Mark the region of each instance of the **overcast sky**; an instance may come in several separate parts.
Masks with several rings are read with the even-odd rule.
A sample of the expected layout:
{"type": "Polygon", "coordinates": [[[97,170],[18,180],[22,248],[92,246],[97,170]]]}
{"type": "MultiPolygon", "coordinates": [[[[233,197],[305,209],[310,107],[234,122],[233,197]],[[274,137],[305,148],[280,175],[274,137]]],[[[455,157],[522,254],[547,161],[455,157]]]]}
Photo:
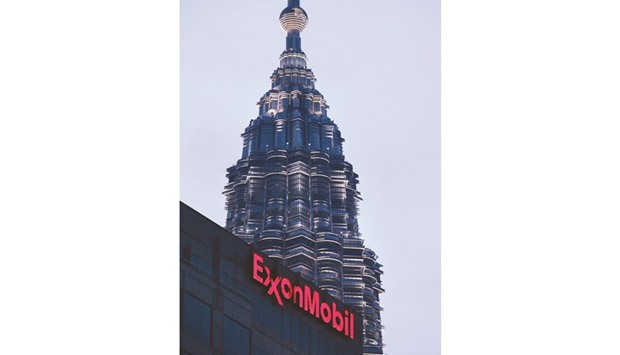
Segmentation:
{"type": "MultiPolygon", "coordinates": [[[[367,246],[375,251],[384,267],[383,285],[387,292],[381,296],[383,332],[386,353],[431,355],[440,353],[440,3],[435,0],[362,1],[346,2],[301,0],[301,5],[308,14],[309,22],[302,34],[302,48],[308,57],[308,65],[318,78],[316,86],[331,107],[329,114],[339,127],[345,139],[344,154],[361,178],[359,187],[363,200],[360,206],[360,230],[367,246]]],[[[226,169],[240,158],[242,143],[240,136],[249,121],[257,116],[256,102],[270,87],[269,77],[278,64],[278,57],[284,48],[285,34],[279,25],[278,16],[287,1],[225,1],[181,0],[181,200],[222,225],[225,219],[223,191],[226,169]]]]}

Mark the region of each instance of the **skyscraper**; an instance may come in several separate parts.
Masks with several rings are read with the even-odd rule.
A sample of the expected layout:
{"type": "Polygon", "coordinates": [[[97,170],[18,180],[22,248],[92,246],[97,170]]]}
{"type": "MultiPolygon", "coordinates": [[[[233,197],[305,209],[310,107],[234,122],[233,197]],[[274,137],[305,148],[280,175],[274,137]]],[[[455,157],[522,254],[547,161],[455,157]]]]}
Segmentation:
{"type": "Polygon", "coordinates": [[[286,33],[286,47],[280,58],[280,64],[271,77],[271,89],[260,98],[258,117],[252,119],[242,135],[243,147],[241,159],[227,170],[228,183],[225,188],[227,216],[225,228],[314,283],[331,295],[341,300],[362,314],[364,318],[364,352],[373,354],[382,353],[382,342],[379,294],[383,292],[381,285],[381,267],[374,252],[365,246],[360,236],[357,219],[360,195],[357,190],[358,176],[343,155],[343,139],[337,125],[327,114],[328,106],[325,99],[315,87],[315,76],[307,66],[307,58],[301,47],[301,34],[309,19],[297,0],[289,0],[288,5],[280,14],[280,22],[286,33]]]}

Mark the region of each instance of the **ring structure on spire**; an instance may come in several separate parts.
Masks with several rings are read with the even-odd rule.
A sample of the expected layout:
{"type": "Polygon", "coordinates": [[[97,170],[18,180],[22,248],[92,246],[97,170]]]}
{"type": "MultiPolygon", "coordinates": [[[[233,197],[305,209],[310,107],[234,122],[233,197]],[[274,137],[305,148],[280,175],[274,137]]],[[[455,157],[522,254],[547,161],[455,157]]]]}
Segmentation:
{"type": "Polygon", "coordinates": [[[296,31],[301,32],[306,27],[308,20],[307,14],[303,9],[296,7],[286,7],[282,12],[279,17],[280,23],[285,32],[296,31]]]}

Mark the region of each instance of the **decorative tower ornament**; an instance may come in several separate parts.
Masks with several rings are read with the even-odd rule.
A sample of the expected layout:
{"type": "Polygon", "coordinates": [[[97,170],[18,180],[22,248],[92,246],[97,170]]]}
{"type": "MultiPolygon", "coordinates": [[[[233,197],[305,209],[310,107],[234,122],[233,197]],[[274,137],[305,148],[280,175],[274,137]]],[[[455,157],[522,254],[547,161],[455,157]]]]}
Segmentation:
{"type": "Polygon", "coordinates": [[[227,217],[226,229],[288,267],[330,294],[349,305],[364,317],[364,353],[383,354],[379,297],[383,290],[381,286],[381,267],[374,252],[365,246],[358,229],[358,204],[361,199],[357,190],[358,176],[343,155],[343,139],[337,125],[327,114],[328,104],[315,85],[316,78],[307,65],[306,55],[301,49],[301,33],[308,23],[308,17],[297,0],[289,0],[288,5],[280,14],[279,21],[286,34],[286,47],[280,58],[280,64],[271,77],[271,89],[260,98],[258,117],[252,119],[242,135],[243,147],[241,159],[227,170],[228,183],[225,187],[227,217]]]}

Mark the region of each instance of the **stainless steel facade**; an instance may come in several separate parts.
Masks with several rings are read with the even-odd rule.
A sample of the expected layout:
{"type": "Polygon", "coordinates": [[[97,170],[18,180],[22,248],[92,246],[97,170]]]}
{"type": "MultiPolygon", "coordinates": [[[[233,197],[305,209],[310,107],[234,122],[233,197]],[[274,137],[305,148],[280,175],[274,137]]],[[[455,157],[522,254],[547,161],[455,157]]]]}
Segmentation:
{"type": "Polygon", "coordinates": [[[271,77],[271,89],[260,98],[258,117],[252,120],[242,135],[243,147],[241,159],[227,171],[228,183],[225,188],[227,216],[225,228],[268,255],[278,260],[292,270],[362,314],[364,318],[364,352],[369,353],[382,353],[383,346],[379,299],[382,272],[375,253],[365,245],[358,228],[358,204],[361,199],[357,188],[358,176],[343,155],[343,139],[337,125],[327,114],[328,106],[325,99],[315,87],[316,78],[311,70],[307,68],[306,55],[301,49],[301,32],[307,24],[308,18],[298,1],[290,0],[280,15],[280,23],[287,34],[285,50],[280,57],[280,64],[271,77]]]}

